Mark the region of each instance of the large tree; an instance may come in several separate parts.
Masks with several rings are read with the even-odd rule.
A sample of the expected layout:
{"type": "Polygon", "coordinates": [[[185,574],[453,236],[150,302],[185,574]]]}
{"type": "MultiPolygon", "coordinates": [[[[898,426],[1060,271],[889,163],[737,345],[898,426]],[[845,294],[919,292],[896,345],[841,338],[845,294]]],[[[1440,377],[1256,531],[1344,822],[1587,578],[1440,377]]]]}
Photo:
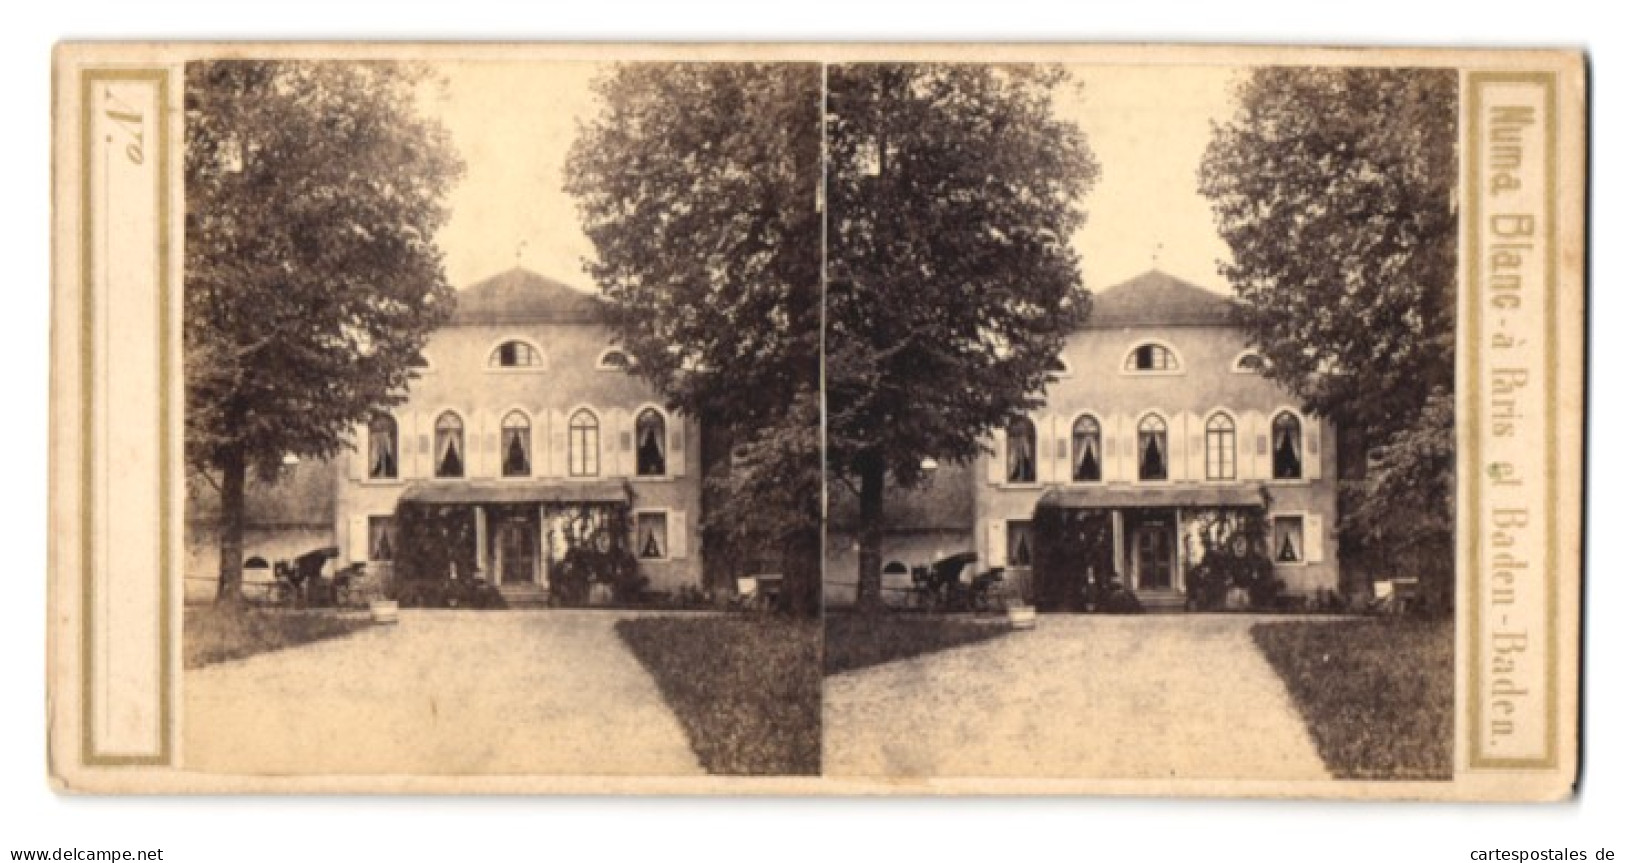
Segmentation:
{"type": "Polygon", "coordinates": [[[725,440],[709,471],[719,505],[707,508],[708,538],[733,539],[733,551],[764,545],[785,558],[786,597],[793,611],[813,613],[818,610],[820,465],[818,441],[820,273],[820,68],[809,64],[630,64],[614,68],[594,83],[601,111],[583,125],[568,159],[566,189],[575,197],[597,256],[588,267],[609,305],[613,328],[637,360],[633,370],[663,393],[671,405],[700,420],[708,437],[725,440]]]}
{"type": "Polygon", "coordinates": [[[443,128],[418,114],[415,97],[424,69],[388,63],[223,60],[189,63],[186,72],[186,237],[185,292],[186,457],[191,468],[218,480],[221,497],[219,600],[240,601],[244,486],[248,470],[271,477],[287,455],[325,460],[351,445],[350,431],[376,411],[400,403],[429,332],[449,315],[452,296],[433,237],[448,215],[442,200],[463,169],[443,128]]]}
{"type": "Polygon", "coordinates": [[[828,462],[831,473],[858,495],[859,608],[878,609],[887,483],[906,489],[921,483],[923,460],[965,464],[981,453],[989,432],[1039,404],[1049,370],[1067,336],[1086,316],[1090,305],[1070,239],[1084,222],[1081,202],[1099,171],[1082,131],[1055,115],[1055,96],[1069,78],[1054,67],[941,64],[856,64],[831,66],[828,73],[828,462]]]}
{"type": "MultiPolygon", "coordinates": [[[[1392,456],[1350,490],[1346,538],[1354,546],[1380,545],[1432,571],[1449,543],[1453,509],[1452,406],[1455,343],[1457,79],[1452,70],[1329,68],[1262,68],[1240,80],[1236,116],[1216,129],[1201,170],[1201,190],[1209,199],[1234,261],[1224,271],[1240,297],[1240,321],[1268,361],[1265,372],[1298,395],[1307,407],[1353,433],[1343,439],[1392,456]]],[[[1354,464],[1350,476],[1362,475],[1364,464],[1354,464]]]]}

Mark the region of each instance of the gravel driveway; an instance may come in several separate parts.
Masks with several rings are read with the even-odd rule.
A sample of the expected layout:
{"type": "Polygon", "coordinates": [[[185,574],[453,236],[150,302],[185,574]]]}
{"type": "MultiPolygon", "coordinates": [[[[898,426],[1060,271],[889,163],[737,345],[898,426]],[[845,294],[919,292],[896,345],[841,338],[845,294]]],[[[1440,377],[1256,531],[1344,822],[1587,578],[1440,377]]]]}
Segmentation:
{"type": "Polygon", "coordinates": [[[1253,644],[1247,631],[1259,618],[1242,615],[1149,615],[1133,617],[1046,615],[1036,630],[826,678],[824,766],[828,775],[913,777],[1156,778],[1330,778],[1282,683],[1253,644]]]}
{"type": "Polygon", "coordinates": [[[402,611],[399,625],[371,627],[354,635],[186,672],[184,680],[183,766],[192,770],[259,774],[386,773],[608,775],[674,775],[703,773],[680,725],[664,703],[652,679],[613,632],[623,613],[570,611],[508,612],[402,611]]]}

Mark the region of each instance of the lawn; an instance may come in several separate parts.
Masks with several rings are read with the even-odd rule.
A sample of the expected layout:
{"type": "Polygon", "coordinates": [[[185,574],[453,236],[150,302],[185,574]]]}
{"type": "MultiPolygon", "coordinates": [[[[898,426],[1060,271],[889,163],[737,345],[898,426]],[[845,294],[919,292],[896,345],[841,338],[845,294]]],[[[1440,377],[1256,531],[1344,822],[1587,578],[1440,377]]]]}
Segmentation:
{"type": "Polygon", "coordinates": [[[655,679],[665,701],[676,714],[703,766],[712,774],[784,775],[814,775],[820,770],[821,714],[819,662],[821,627],[817,620],[796,620],[774,615],[683,615],[622,620],[616,623],[616,632],[655,679]]]}
{"type": "Polygon", "coordinates": [[[1365,618],[1331,622],[1307,621],[1261,623],[1252,627],[1252,636],[1287,687],[1328,769],[1339,778],[1390,780],[1413,779],[1446,780],[1452,777],[1453,720],[1454,632],[1452,620],[1427,621],[1398,618],[1365,618]]]}
{"type": "Polygon", "coordinates": [[[824,668],[826,674],[834,674],[931,653],[949,648],[996,638],[1010,631],[1005,620],[975,619],[930,615],[827,613],[825,619],[825,641],[824,668]]]}
{"type": "Polygon", "coordinates": [[[329,612],[264,611],[253,609],[229,610],[212,606],[185,609],[183,629],[183,664],[189,669],[348,634],[369,625],[368,620],[339,617],[329,612]]]}

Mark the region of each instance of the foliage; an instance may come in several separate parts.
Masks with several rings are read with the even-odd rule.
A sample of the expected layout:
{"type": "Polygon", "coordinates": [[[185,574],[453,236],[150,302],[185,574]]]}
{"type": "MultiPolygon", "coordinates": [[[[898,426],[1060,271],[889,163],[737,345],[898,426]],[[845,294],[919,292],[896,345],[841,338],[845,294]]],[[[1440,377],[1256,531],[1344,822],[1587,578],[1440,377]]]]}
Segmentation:
{"type": "Polygon", "coordinates": [[[825,620],[824,674],[830,675],[929,654],[955,647],[993,639],[1008,634],[1011,630],[1006,621],[918,615],[826,613],[825,620]]]}
{"type": "Polygon", "coordinates": [[[630,547],[632,532],[630,507],[623,504],[578,504],[563,510],[559,525],[565,549],[564,555],[551,570],[551,587],[555,600],[563,606],[577,607],[589,604],[592,598],[591,585],[607,585],[615,604],[630,605],[639,602],[649,582],[640,572],[637,560],[630,547]]]}
{"type": "Polygon", "coordinates": [[[1034,600],[1039,609],[1045,611],[1077,611],[1098,607],[1108,593],[1108,587],[1114,579],[1111,517],[1106,511],[1073,509],[1051,506],[1039,506],[1035,511],[1033,520],[1034,548],[1034,600]]]}
{"type": "Polygon", "coordinates": [[[714,774],[751,775],[816,775],[820,768],[821,732],[821,683],[818,666],[822,629],[818,621],[767,616],[692,616],[684,615],[620,620],[615,630],[655,680],[665,700],[686,730],[692,747],[706,770],[714,774]]]}
{"type": "Polygon", "coordinates": [[[1457,76],[1450,70],[1274,67],[1251,71],[1239,86],[1237,117],[1216,129],[1201,170],[1201,190],[1210,200],[1234,261],[1223,269],[1240,298],[1240,322],[1266,359],[1264,374],[1284,384],[1313,412],[1353,430],[1371,447],[1412,449],[1409,464],[1428,473],[1408,479],[1434,496],[1408,495],[1416,509],[1403,509],[1381,494],[1361,495],[1345,527],[1345,543],[1430,566],[1450,552],[1449,537],[1435,529],[1454,512],[1453,458],[1435,446],[1453,419],[1436,406],[1450,403],[1454,382],[1457,219],[1457,76]],[[1358,532],[1384,524],[1380,540],[1358,532]]]}
{"type": "Polygon", "coordinates": [[[976,458],[989,431],[1036,405],[1064,338],[1088,313],[1089,301],[1069,239],[1085,220],[1080,203],[1099,171],[1080,129],[1053,116],[1053,100],[1067,76],[1056,67],[934,64],[853,64],[828,67],[828,291],[827,298],[828,466],[835,477],[853,486],[859,498],[860,608],[879,606],[880,542],[887,480],[909,489],[920,481],[923,458],[963,464],[976,458]]]}
{"type": "Polygon", "coordinates": [[[1254,625],[1251,636],[1285,684],[1328,769],[1337,778],[1379,780],[1446,780],[1452,776],[1454,704],[1454,627],[1446,620],[1418,621],[1400,618],[1365,618],[1340,621],[1295,621],[1254,625]]]}
{"type": "Polygon", "coordinates": [[[476,529],[473,511],[465,506],[430,504],[402,501],[397,506],[394,517],[397,537],[393,568],[394,581],[398,586],[407,582],[430,582],[472,578],[477,568],[476,529]]]}
{"type": "Polygon", "coordinates": [[[443,200],[462,169],[444,129],[419,116],[414,103],[422,69],[390,63],[229,60],[190,62],[186,69],[184,370],[186,378],[186,460],[195,471],[221,473],[221,599],[240,601],[243,479],[249,468],[270,476],[286,454],[326,460],[350,445],[347,434],[375,411],[401,402],[430,331],[448,316],[453,298],[433,236],[448,216],[443,200]]]}
{"type": "Polygon", "coordinates": [[[260,611],[236,606],[186,608],[183,623],[183,665],[187,670],[325,639],[346,635],[370,625],[368,621],[336,616],[332,613],[260,611]]]}
{"type": "MultiPolygon", "coordinates": [[[[821,279],[819,191],[821,182],[820,71],[816,64],[693,63],[620,65],[595,83],[601,112],[582,126],[568,161],[565,189],[575,197],[597,257],[587,265],[608,303],[613,327],[637,361],[631,370],[658,388],[672,405],[699,419],[708,432],[749,447],[752,466],[736,480],[723,479],[717,491],[744,498],[732,508],[750,513],[731,539],[764,542],[785,555],[786,594],[801,614],[818,611],[819,496],[800,492],[815,487],[821,464],[806,440],[817,435],[818,419],[803,407],[818,401],[821,279]]],[[[732,528],[714,514],[725,508],[708,508],[708,527],[732,528]]]]}
{"type": "Polygon", "coordinates": [[[1143,613],[1144,609],[1136,594],[1124,587],[1120,581],[1114,580],[1108,586],[1104,599],[1099,603],[1097,610],[1109,614],[1136,614],[1143,613]]]}
{"type": "Polygon", "coordinates": [[[1236,588],[1247,590],[1254,608],[1271,608],[1282,586],[1274,574],[1267,535],[1269,496],[1268,490],[1260,489],[1264,504],[1262,508],[1221,507],[1185,511],[1194,526],[1200,549],[1200,561],[1186,574],[1187,593],[1193,606],[1202,610],[1224,609],[1229,591],[1236,588]]]}
{"type": "Polygon", "coordinates": [[[401,606],[407,608],[435,608],[489,610],[504,610],[509,606],[499,589],[482,578],[463,577],[456,579],[419,580],[398,582],[394,589],[394,596],[401,606]]]}

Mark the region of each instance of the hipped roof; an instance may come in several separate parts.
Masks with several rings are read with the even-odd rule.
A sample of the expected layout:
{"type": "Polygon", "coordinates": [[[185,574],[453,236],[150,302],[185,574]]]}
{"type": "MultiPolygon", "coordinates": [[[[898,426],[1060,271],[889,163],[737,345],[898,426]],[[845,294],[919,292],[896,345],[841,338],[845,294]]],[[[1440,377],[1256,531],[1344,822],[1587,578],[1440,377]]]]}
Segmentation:
{"type": "Polygon", "coordinates": [[[1091,314],[1082,329],[1105,329],[1142,326],[1225,326],[1233,323],[1234,301],[1219,294],[1154,269],[1094,295],[1091,314]]]}
{"type": "Polygon", "coordinates": [[[509,270],[476,283],[458,292],[451,323],[455,325],[501,325],[539,323],[596,323],[602,321],[603,307],[601,299],[561,282],[518,267],[509,270]]]}

